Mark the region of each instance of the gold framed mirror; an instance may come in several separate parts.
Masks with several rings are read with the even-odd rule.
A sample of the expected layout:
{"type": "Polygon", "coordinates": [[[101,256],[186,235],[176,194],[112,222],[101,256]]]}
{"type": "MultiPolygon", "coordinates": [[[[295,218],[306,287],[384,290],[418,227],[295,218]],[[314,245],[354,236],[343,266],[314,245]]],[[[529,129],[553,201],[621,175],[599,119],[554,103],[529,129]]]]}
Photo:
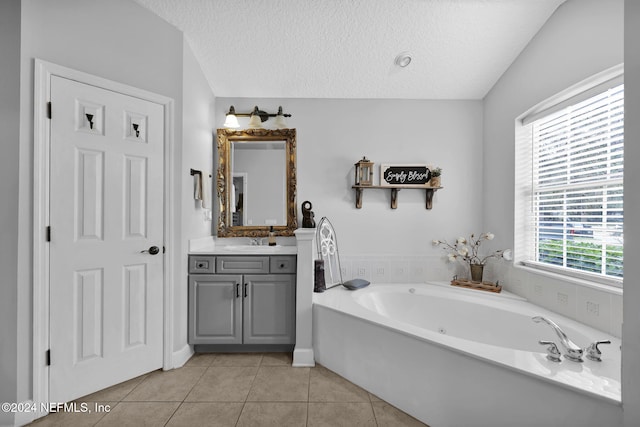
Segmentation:
{"type": "Polygon", "coordinates": [[[297,228],[296,183],[296,129],[249,129],[243,130],[217,129],[218,164],[217,175],[217,196],[219,209],[217,237],[258,237],[267,236],[271,227],[278,236],[292,236],[297,228]]]}

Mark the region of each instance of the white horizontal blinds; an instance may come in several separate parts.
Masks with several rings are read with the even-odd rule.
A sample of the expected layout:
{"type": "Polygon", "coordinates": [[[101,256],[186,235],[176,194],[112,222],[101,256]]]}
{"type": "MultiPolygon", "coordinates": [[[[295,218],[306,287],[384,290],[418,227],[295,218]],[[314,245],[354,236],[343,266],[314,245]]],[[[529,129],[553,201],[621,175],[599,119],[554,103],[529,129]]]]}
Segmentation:
{"type": "Polygon", "coordinates": [[[533,146],[532,177],[532,195],[536,248],[536,261],[557,266],[614,277],[622,277],[623,175],[624,135],[624,96],[623,85],[618,85],[599,94],[534,121],[531,125],[533,146]]]}

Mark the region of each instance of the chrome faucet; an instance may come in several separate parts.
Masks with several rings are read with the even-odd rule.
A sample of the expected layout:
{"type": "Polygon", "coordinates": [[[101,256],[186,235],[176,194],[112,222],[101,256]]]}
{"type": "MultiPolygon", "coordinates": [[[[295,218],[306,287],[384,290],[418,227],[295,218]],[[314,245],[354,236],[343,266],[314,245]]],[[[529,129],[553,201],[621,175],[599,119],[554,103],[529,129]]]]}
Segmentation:
{"type": "Polygon", "coordinates": [[[600,362],[603,360],[601,358],[602,352],[599,350],[598,345],[603,344],[611,344],[611,340],[600,340],[592,343],[584,350],[588,359],[593,361],[600,362]]]}
{"type": "Polygon", "coordinates": [[[261,246],[262,244],[262,239],[260,238],[250,238],[249,242],[250,246],[261,246]]]}
{"type": "Polygon", "coordinates": [[[577,362],[582,362],[583,350],[569,339],[568,337],[556,323],[542,316],[536,316],[531,319],[536,323],[543,322],[547,323],[556,333],[560,340],[560,344],[564,352],[564,356],[568,359],[577,362]]]}

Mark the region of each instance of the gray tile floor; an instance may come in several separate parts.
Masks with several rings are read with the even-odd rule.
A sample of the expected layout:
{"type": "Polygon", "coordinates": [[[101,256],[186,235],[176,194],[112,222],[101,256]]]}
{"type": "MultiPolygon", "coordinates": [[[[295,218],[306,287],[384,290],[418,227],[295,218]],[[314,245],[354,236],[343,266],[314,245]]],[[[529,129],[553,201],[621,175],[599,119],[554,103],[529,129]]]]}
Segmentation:
{"type": "Polygon", "coordinates": [[[86,404],[93,411],[84,413],[54,413],[35,421],[32,426],[101,426],[190,426],[325,426],[330,427],[349,426],[383,426],[396,427],[425,425],[322,366],[311,368],[291,368],[291,354],[281,353],[253,353],[249,354],[196,354],[181,368],[170,371],[156,371],[81,398],[77,402],[86,404]],[[111,408],[107,411],[94,410],[97,405],[111,408]]]}

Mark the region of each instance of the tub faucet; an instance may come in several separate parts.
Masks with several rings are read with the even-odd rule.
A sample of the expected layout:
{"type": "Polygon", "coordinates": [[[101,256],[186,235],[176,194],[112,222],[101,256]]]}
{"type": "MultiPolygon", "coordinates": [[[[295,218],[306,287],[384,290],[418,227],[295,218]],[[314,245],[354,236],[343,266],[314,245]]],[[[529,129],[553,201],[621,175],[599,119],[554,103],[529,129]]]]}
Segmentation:
{"type": "Polygon", "coordinates": [[[599,349],[597,345],[604,344],[611,344],[611,340],[599,340],[601,341],[596,341],[591,344],[584,350],[586,353],[586,357],[590,360],[598,362],[602,361],[601,357],[602,353],[599,349]]]}
{"type": "Polygon", "coordinates": [[[560,344],[564,352],[564,356],[568,359],[577,362],[582,362],[583,350],[569,339],[568,337],[556,323],[542,316],[536,316],[531,319],[536,323],[543,322],[547,323],[555,331],[557,335],[560,340],[560,344]]]}

